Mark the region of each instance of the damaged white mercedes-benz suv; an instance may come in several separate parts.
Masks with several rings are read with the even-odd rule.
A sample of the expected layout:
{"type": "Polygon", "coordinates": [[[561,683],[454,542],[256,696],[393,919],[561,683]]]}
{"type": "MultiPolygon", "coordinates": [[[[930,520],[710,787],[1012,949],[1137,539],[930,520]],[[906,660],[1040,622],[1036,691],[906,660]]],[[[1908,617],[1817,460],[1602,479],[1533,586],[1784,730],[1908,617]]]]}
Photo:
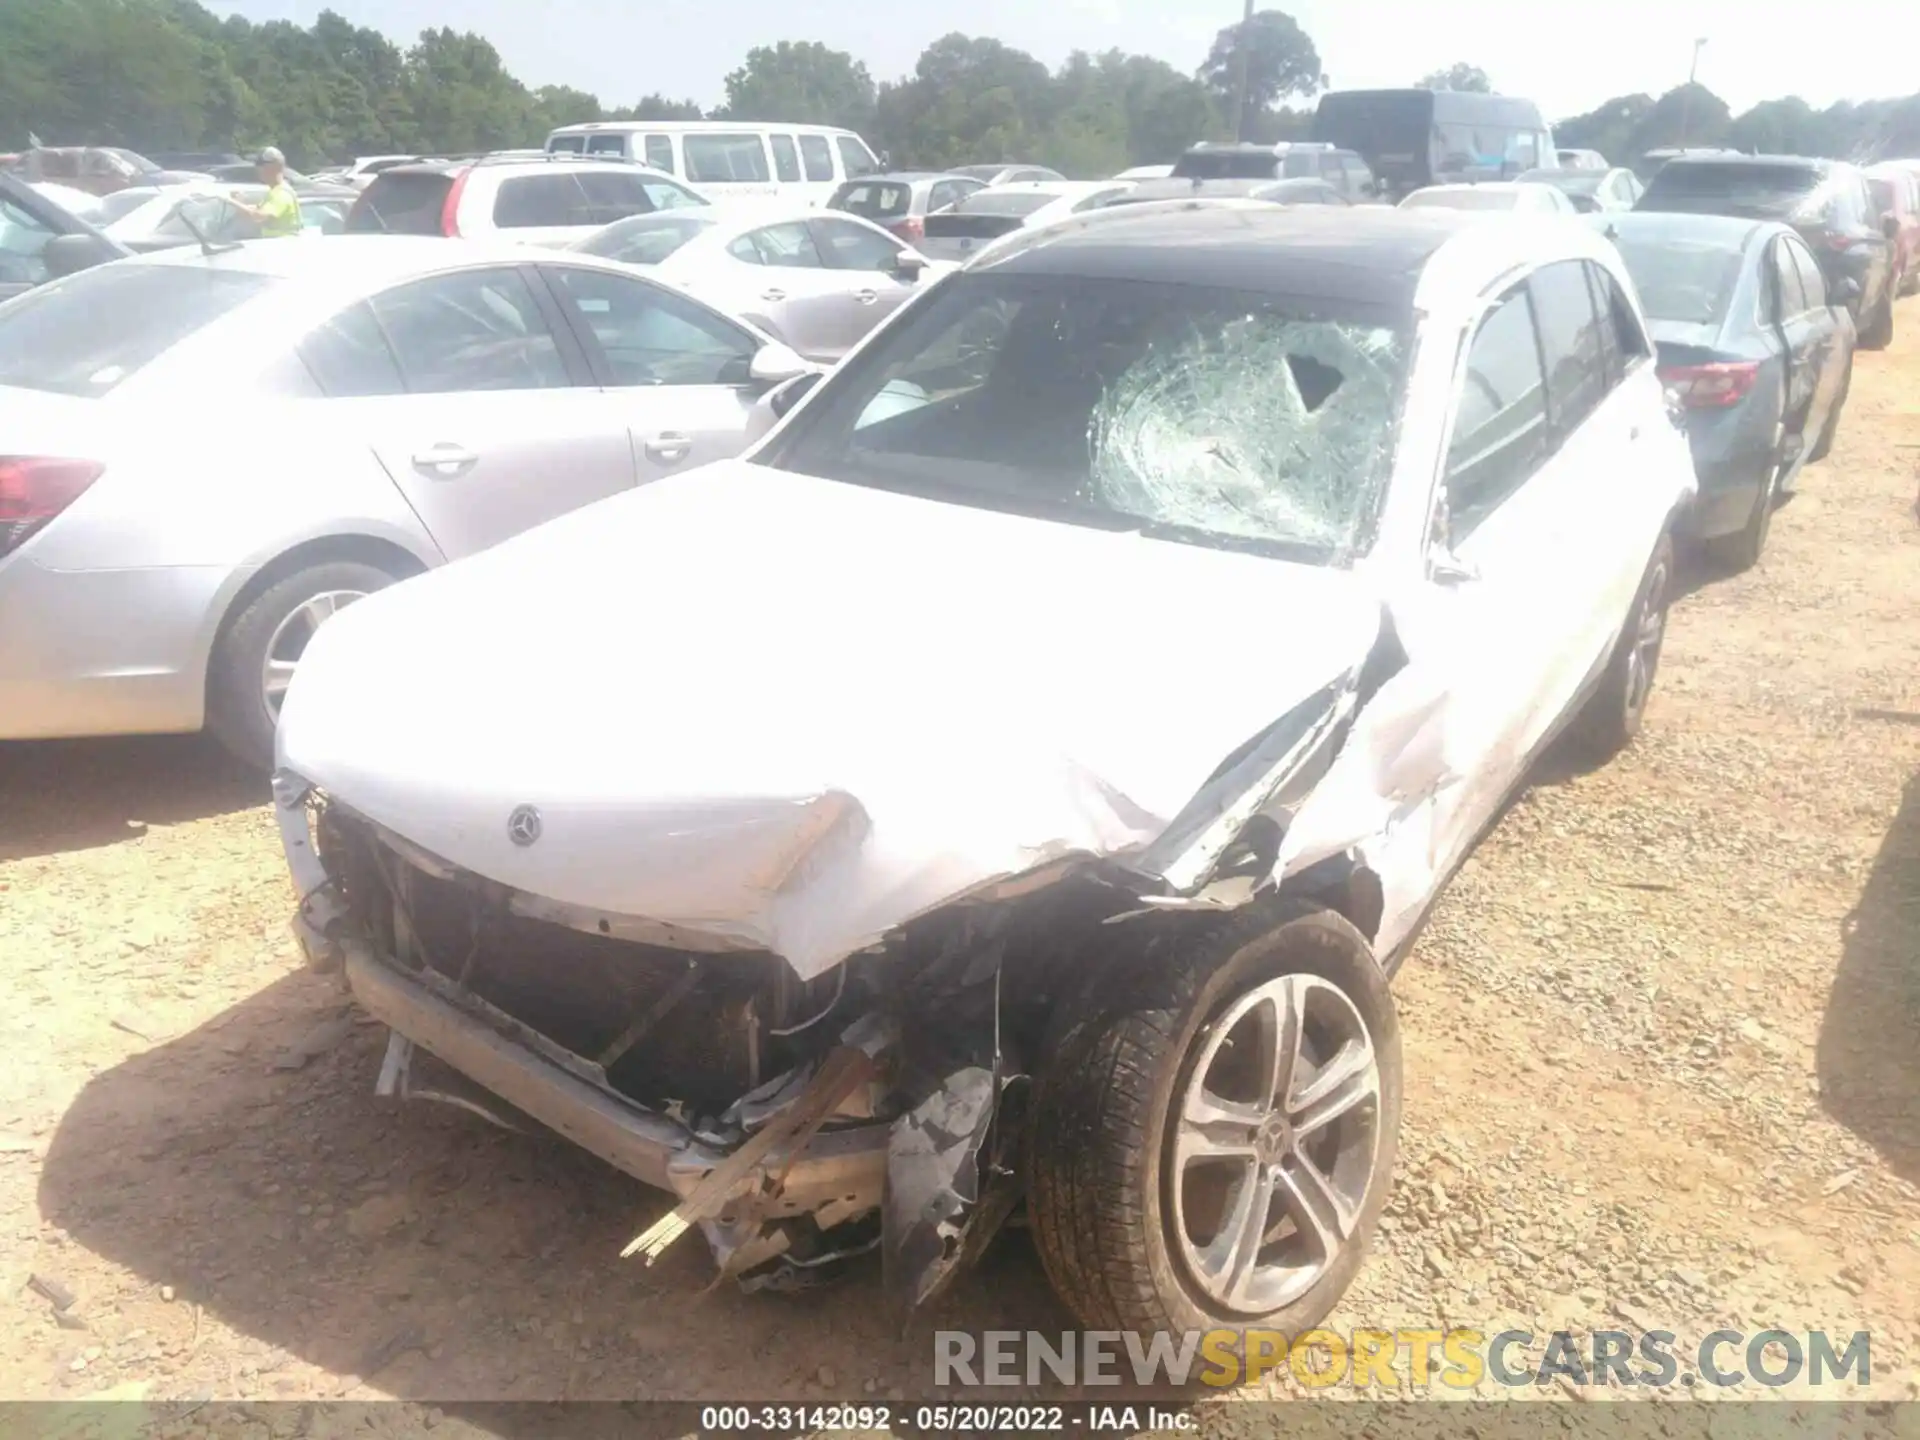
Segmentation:
{"type": "Polygon", "coordinates": [[[1616,251],[1576,222],[1174,201],[1099,213],[1014,238],[916,298],[801,400],[757,450],[602,502],[345,610],[314,638],[282,710],[275,792],[306,953],[392,1031],[379,1091],[451,1099],[509,1125],[544,1124],[679,1201],[628,1248],[652,1257],[686,1228],[702,1231],[722,1272],[753,1288],[799,1288],[872,1249],[901,1304],[930,1300],[1022,1205],[1049,1277],[1088,1327],[1132,1330],[1311,1325],[1352,1280],[1388,1193],[1404,1084],[1389,978],[1436,895],[1542,750],[1562,732],[1602,758],[1636,734],[1659,658],[1672,581],[1671,523],[1693,493],[1687,443],[1668,417],[1639,307],[1616,251]]]}

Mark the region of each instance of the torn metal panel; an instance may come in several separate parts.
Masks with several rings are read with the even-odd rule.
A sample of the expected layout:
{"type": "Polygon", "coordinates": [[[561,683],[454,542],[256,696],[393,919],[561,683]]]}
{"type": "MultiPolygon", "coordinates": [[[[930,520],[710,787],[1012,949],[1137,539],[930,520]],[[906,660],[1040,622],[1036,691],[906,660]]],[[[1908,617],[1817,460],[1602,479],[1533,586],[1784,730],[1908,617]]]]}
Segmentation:
{"type": "MultiPolygon", "coordinates": [[[[281,764],[428,858],[499,885],[511,913],[686,951],[771,951],[809,981],[939,907],[1082,862],[1137,857],[1158,841],[1235,750],[1355,665],[1379,629],[1379,602],[1355,572],[955,506],[726,461],[622,495],[343,610],[309,645],[279,721],[281,764]],[[1143,677],[1143,664],[1177,654],[1195,684],[1143,677]],[[1119,603],[1112,623],[1063,630],[1051,619],[1119,603]],[[632,618],[681,616],[697,594],[700,624],[651,623],[636,650],[632,618]],[[538,834],[518,844],[508,822],[524,806],[539,812],[538,834]],[[1244,626],[1229,642],[1217,616],[1244,626]]],[[[1338,390],[1322,404],[1324,430],[1341,403],[1338,390]]]]}

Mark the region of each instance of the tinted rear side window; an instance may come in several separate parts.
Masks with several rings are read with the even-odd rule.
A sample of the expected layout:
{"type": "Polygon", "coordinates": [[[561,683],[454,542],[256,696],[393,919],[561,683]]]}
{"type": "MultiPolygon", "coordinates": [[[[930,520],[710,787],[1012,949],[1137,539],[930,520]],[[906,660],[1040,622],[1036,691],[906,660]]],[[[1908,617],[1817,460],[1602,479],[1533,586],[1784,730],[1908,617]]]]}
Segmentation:
{"type": "Polygon", "coordinates": [[[1582,261],[1564,261],[1543,267],[1530,281],[1546,368],[1549,406],[1554,427],[1563,437],[1584,422],[1607,392],[1608,378],[1598,316],[1582,261]]]}
{"type": "Polygon", "coordinates": [[[587,154],[607,154],[625,156],[627,152],[627,137],[622,134],[600,134],[591,137],[588,142],[587,154]]]}
{"type": "Polygon", "coordinates": [[[900,182],[859,182],[842,186],[831,207],[881,222],[898,218],[909,213],[912,199],[911,186],[900,182]]]}
{"type": "Polygon", "coordinates": [[[655,208],[651,189],[661,182],[650,182],[642,175],[622,170],[581,173],[576,178],[586,202],[585,221],[596,226],[652,212],[655,208]]]}
{"type": "Polygon", "coordinates": [[[551,136],[547,145],[548,152],[557,153],[579,153],[583,151],[586,137],[576,134],[551,136]]]}
{"type": "Polygon", "coordinates": [[[0,385],[88,397],[105,395],[177,343],[263,293],[276,282],[270,276],[191,265],[116,265],[90,270],[31,292],[0,310],[0,385]]]}
{"type": "Polygon", "coordinates": [[[386,172],[376,178],[355,206],[346,226],[348,233],[387,233],[437,236],[443,234],[442,214],[454,178],[440,172],[386,172]]]}
{"type": "Polygon", "coordinates": [[[593,223],[589,217],[589,203],[581,188],[579,177],[569,172],[508,178],[502,182],[494,203],[493,222],[499,228],[565,227],[593,223]]]}

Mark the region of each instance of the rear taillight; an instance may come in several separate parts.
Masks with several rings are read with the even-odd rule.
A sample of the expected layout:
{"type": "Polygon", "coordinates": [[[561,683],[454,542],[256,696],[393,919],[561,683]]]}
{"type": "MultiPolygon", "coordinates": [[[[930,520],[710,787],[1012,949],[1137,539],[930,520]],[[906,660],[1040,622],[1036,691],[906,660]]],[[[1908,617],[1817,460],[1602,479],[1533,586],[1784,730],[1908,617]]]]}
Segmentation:
{"type": "Polygon", "coordinates": [[[459,172],[450,187],[445,198],[441,215],[441,233],[448,238],[458,237],[458,207],[471,170],[467,169],[459,172]]]}
{"type": "Polygon", "coordinates": [[[0,456],[0,557],[12,552],[78,498],[101,475],[103,467],[94,461],[65,458],[0,456]]]}
{"type": "Polygon", "coordinates": [[[1661,379],[1683,407],[1691,409],[1729,408],[1743,400],[1755,387],[1760,369],[1758,362],[1734,362],[1678,367],[1663,367],[1658,372],[1661,379]]]}
{"type": "Polygon", "coordinates": [[[890,228],[892,233],[898,238],[910,243],[916,243],[925,239],[925,226],[923,218],[916,216],[910,216],[893,224],[890,228]]]}

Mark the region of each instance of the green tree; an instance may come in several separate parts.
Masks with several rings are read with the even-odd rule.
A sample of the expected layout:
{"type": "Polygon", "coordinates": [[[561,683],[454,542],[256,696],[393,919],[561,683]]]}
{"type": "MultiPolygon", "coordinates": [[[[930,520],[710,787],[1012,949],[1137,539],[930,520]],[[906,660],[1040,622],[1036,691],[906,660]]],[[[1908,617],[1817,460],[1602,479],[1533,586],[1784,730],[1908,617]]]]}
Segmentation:
{"type": "Polygon", "coordinates": [[[1430,73],[1417,82],[1417,88],[1438,91],[1451,91],[1481,93],[1491,93],[1492,87],[1486,72],[1477,67],[1462,62],[1430,73]]]}
{"type": "Polygon", "coordinates": [[[1731,123],[1731,113],[1725,102],[1704,86],[1695,83],[1677,87],[1658,98],[1634,129],[1627,155],[1633,157],[1652,149],[1681,145],[1709,146],[1722,144],[1731,123]]]}
{"type": "Polygon", "coordinates": [[[560,126],[598,121],[605,118],[598,98],[589,93],[565,86],[548,85],[534,92],[534,100],[541,126],[549,130],[560,126]]]}
{"type": "Polygon", "coordinates": [[[1230,118],[1242,51],[1245,59],[1246,113],[1238,119],[1243,132],[1287,97],[1312,95],[1327,85],[1316,46],[1292,16],[1277,10],[1257,11],[1249,21],[1221,29],[1198,73],[1230,118]]]}
{"type": "Polygon", "coordinates": [[[1565,147],[1597,150],[1615,164],[1628,165],[1642,152],[1633,148],[1636,134],[1654,107],[1654,99],[1645,93],[1612,98],[1588,113],[1560,121],[1553,127],[1556,143],[1565,147]]]}
{"type": "Polygon", "coordinates": [[[1045,132],[1052,109],[1052,77],[1041,62],[996,40],[951,34],[933,42],[920,56],[913,76],[898,84],[879,87],[871,140],[890,152],[894,163],[939,168],[955,164],[1029,160],[1045,132]]]}
{"type": "Polygon", "coordinates": [[[610,111],[604,118],[621,121],[675,121],[698,120],[705,118],[704,112],[698,104],[690,100],[675,101],[657,93],[644,96],[636,105],[610,111]]]}
{"type": "Polygon", "coordinates": [[[846,53],[813,41],[782,41],[772,46],[758,46],[748,51],[743,65],[725,77],[726,102],[720,116],[735,120],[816,123],[863,130],[873,118],[877,89],[865,66],[846,53]]]}

